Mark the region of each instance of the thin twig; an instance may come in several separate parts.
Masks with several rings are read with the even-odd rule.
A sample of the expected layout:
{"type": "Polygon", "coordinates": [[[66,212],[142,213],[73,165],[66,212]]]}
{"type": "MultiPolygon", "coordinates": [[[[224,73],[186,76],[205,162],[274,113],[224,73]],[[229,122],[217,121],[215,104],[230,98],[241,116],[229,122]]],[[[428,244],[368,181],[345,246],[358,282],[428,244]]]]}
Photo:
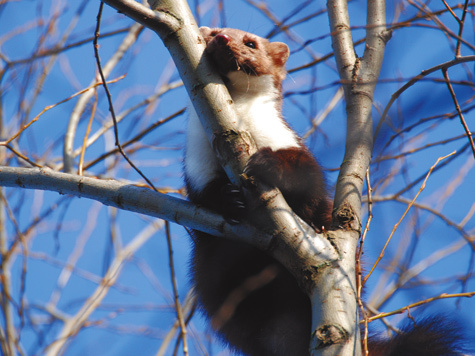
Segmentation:
{"type": "MultiPolygon", "coordinates": [[[[450,164],[457,158],[461,156],[469,147],[469,143],[466,143],[466,144],[459,148],[454,155],[451,156],[451,157],[440,164],[434,169],[434,173],[435,172],[442,170],[445,166],[446,167],[450,164]]],[[[425,174],[421,174],[420,176],[415,179],[410,183],[408,183],[400,190],[392,196],[397,197],[412,189],[412,188],[420,182],[424,180],[425,176],[425,174]]]]}
{"type": "Polygon", "coordinates": [[[465,131],[470,144],[472,149],[472,152],[475,159],[475,144],[470,131],[467,125],[462,112],[461,111],[459,104],[452,86],[448,75],[448,69],[443,67],[442,71],[443,75],[452,98],[454,102],[455,107],[460,119],[462,125],[465,131]]]}
{"type": "Polygon", "coordinates": [[[62,329],[58,334],[57,339],[47,346],[45,352],[45,356],[57,356],[63,354],[67,342],[75,335],[79,332],[86,322],[91,314],[95,311],[107,294],[110,288],[113,286],[120,275],[126,261],[131,258],[136,251],[140,248],[163,226],[163,222],[157,220],[145,228],[128,244],[117,254],[97,288],[78,310],[76,314],[67,319],[62,329]]]}
{"type": "MultiPolygon", "coordinates": [[[[93,38],[85,38],[85,39],[66,45],[62,47],[57,44],[52,48],[47,49],[43,49],[41,52],[37,52],[32,55],[22,59],[14,60],[8,63],[9,67],[10,66],[27,63],[46,57],[53,55],[56,55],[81,46],[90,43],[93,38]]],[[[102,39],[120,34],[125,33],[130,31],[130,25],[128,27],[116,30],[110,31],[99,36],[102,39]]]]}
{"type": "Polygon", "coordinates": [[[421,71],[421,73],[411,79],[403,86],[392,95],[390,100],[386,106],[376,128],[374,136],[375,142],[381,128],[382,124],[386,118],[388,112],[395,100],[404,92],[410,87],[419,81],[423,78],[439,70],[443,69],[447,69],[453,66],[463,63],[475,61],[475,55],[470,55],[472,56],[467,56],[456,58],[447,62],[440,64],[426,70],[421,71]]]}
{"type": "MultiPolygon", "coordinates": [[[[63,159],[63,171],[70,173],[76,172],[73,168],[74,163],[73,148],[76,131],[82,115],[85,110],[87,105],[93,94],[92,90],[84,92],[77,101],[71,113],[66,131],[64,136],[63,159]]],[[[107,62],[105,66],[101,67],[105,78],[109,75],[115,67],[123,58],[126,53],[136,41],[143,28],[143,26],[139,24],[133,24],[130,28],[127,34],[122,41],[115,52],[107,62]]],[[[98,82],[98,79],[93,79],[90,86],[92,86],[98,82]]],[[[98,34],[95,33],[96,39],[98,34]]]]}
{"type": "Polygon", "coordinates": [[[83,173],[83,168],[84,158],[86,147],[88,137],[90,133],[92,122],[94,118],[97,106],[98,99],[97,95],[97,91],[95,87],[94,89],[94,98],[95,98],[91,112],[87,127],[86,132],[84,136],[83,143],[81,150],[80,158],[78,168],[78,175],[82,175],[83,173]]]}
{"type": "Polygon", "coordinates": [[[419,190],[408,206],[399,220],[394,226],[381,252],[376,261],[369,272],[363,280],[364,285],[368,279],[385,254],[385,251],[389,243],[395,232],[406,215],[407,213],[413,205],[415,201],[419,195],[425,188],[426,183],[433,170],[438,164],[442,160],[450,156],[455,154],[455,151],[443,157],[439,157],[436,162],[429,170],[419,190]]]}
{"type": "Polygon", "coordinates": [[[114,108],[113,107],[112,98],[108,88],[102,68],[99,53],[98,51],[99,47],[98,42],[100,25],[101,23],[102,12],[104,4],[105,3],[101,2],[99,7],[99,11],[97,17],[97,22],[94,40],[93,42],[94,46],[94,51],[97,65],[100,76],[102,80],[103,84],[109,104],[109,110],[111,114],[114,124],[114,132],[116,141],[116,145],[119,151],[124,158],[129,164],[149,185],[153,190],[158,191],[153,184],[142,172],[128,157],[122,148],[121,144],[120,144],[116,117],[114,108]]]}
{"type": "MultiPolygon", "coordinates": [[[[403,152],[401,152],[395,155],[391,156],[382,156],[374,160],[373,159],[373,164],[375,163],[379,163],[386,160],[394,160],[399,159],[404,157],[424,150],[428,148],[434,147],[440,145],[444,145],[451,142],[467,137],[467,135],[466,134],[462,134],[454,137],[439,141],[426,144],[420,147],[413,148],[403,152]]],[[[475,135],[473,132],[471,136],[475,135]]]]}
{"type": "Polygon", "coordinates": [[[168,252],[170,268],[171,279],[174,297],[175,304],[175,308],[177,315],[178,320],[180,325],[183,344],[183,351],[185,356],[189,355],[188,354],[187,336],[187,331],[184,318],[182,306],[179,300],[176,282],[175,271],[173,256],[173,251],[172,247],[170,231],[169,222],[165,221],[166,236],[167,240],[168,252]]]}
{"type": "Polygon", "coordinates": [[[423,305],[432,302],[436,300],[452,298],[458,298],[463,297],[470,298],[474,296],[475,292],[469,292],[465,293],[460,293],[450,294],[444,293],[438,296],[426,299],[406,306],[398,309],[391,312],[381,313],[368,318],[369,322],[386,317],[393,315],[398,314],[404,313],[405,311],[409,311],[409,309],[423,305]]]}
{"type": "MultiPolygon", "coordinates": [[[[171,120],[181,115],[185,112],[184,108],[167,117],[152,124],[132,138],[122,144],[122,148],[125,148],[132,144],[136,142],[151,132],[158,127],[171,120]]],[[[84,169],[88,169],[100,162],[111,155],[119,151],[118,147],[111,150],[102,154],[101,155],[85,165],[84,169]]]]}
{"type": "MultiPolygon", "coordinates": [[[[196,294],[193,289],[190,289],[185,298],[183,305],[183,310],[186,317],[186,324],[188,324],[196,309],[197,301],[196,294]]],[[[177,329],[181,326],[178,320],[176,320],[171,328],[170,328],[165,337],[162,338],[162,342],[158,351],[155,356],[164,356],[166,352],[167,348],[175,334],[177,329]]],[[[180,336],[177,338],[180,339],[180,336]]]]}
{"type": "Polygon", "coordinates": [[[6,200],[4,196],[4,189],[0,190],[1,198],[0,202],[1,206],[0,213],[0,252],[1,256],[0,267],[0,273],[2,292],[0,295],[0,301],[3,318],[3,327],[0,328],[0,346],[6,356],[14,356],[16,334],[13,313],[13,307],[11,297],[12,293],[11,289],[12,287],[11,272],[12,262],[7,258],[5,258],[9,250],[7,242],[5,209],[4,209],[6,200]]]}
{"type": "MultiPolygon", "coordinates": [[[[0,145],[7,145],[12,141],[17,138],[30,126],[40,118],[43,114],[51,109],[72,99],[79,95],[80,95],[98,86],[104,84],[100,82],[94,84],[84,89],[54,104],[46,106],[42,111],[26,124],[22,126],[18,132],[13,135],[7,140],[3,142],[0,142],[0,145]]],[[[114,83],[124,78],[126,76],[122,76],[115,79],[108,81],[108,83],[114,83]]]]}
{"type": "Polygon", "coordinates": [[[43,167],[39,164],[33,161],[29,158],[16,150],[10,145],[3,142],[0,142],[0,146],[3,146],[9,150],[14,154],[22,159],[31,165],[31,166],[39,168],[41,168],[43,167]]]}
{"type": "Polygon", "coordinates": [[[367,194],[368,198],[367,205],[368,203],[368,217],[360,242],[356,259],[356,270],[357,276],[356,280],[357,284],[357,300],[362,316],[364,323],[363,348],[363,355],[369,355],[367,340],[368,342],[368,323],[367,319],[368,317],[362,301],[362,290],[363,286],[362,279],[362,268],[361,264],[364,244],[365,239],[368,232],[371,221],[373,217],[372,210],[372,190],[370,182],[369,173],[369,168],[366,173],[367,194]]]}
{"type": "Polygon", "coordinates": [[[457,22],[459,25],[459,29],[457,43],[455,53],[455,57],[460,57],[461,55],[460,51],[461,47],[461,42],[463,30],[465,22],[465,17],[467,13],[467,9],[469,1],[470,0],[465,0],[465,1],[462,12],[462,17],[463,18],[459,19],[454,12],[446,2],[445,0],[442,0],[447,9],[451,14],[457,22]]]}

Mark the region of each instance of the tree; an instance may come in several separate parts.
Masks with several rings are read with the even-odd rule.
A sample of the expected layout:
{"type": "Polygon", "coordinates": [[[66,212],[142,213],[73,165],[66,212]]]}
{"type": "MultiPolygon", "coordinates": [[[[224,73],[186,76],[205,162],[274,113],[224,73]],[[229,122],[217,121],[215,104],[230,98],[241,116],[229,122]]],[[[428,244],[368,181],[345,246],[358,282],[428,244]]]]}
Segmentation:
{"type": "MultiPolygon", "coordinates": [[[[102,21],[99,38],[92,37],[92,5],[85,1],[68,10],[61,2],[40,2],[31,18],[37,20],[4,32],[2,43],[2,154],[1,185],[11,187],[2,191],[2,322],[1,343],[4,354],[73,353],[81,347],[79,340],[95,340],[90,330],[104,330],[148,335],[163,341],[159,353],[166,349],[176,330],[181,329],[175,348],[182,342],[193,351],[205,349],[193,325],[185,327],[194,311],[192,297],[186,295],[185,278],[174,276],[182,268],[175,260],[186,237],[172,238],[175,228],[160,220],[147,220],[122,210],[143,213],[219,235],[249,237],[250,243],[267,245],[271,236],[262,235],[273,221],[289,230],[298,228],[279,214],[259,225],[229,226],[222,218],[170,195],[183,193],[178,177],[180,153],[165,145],[180,145],[184,92],[170,62],[160,61],[161,67],[151,66],[157,55],[141,53],[161,46],[143,27],[111,12],[102,21]],[[136,327],[138,302],[151,296],[132,296],[131,285],[144,295],[146,290],[135,278],[149,283],[157,293],[149,312],[160,303],[174,307],[177,318],[169,312],[167,325],[136,327]],[[107,110],[108,105],[99,77],[83,83],[96,70],[91,48],[81,51],[94,40],[108,85],[118,126],[115,138],[107,110]],[[162,292],[163,274],[155,278],[157,255],[170,262],[171,285],[162,292]],[[107,208],[68,196],[29,191],[21,188],[50,190],[94,199],[115,208],[107,208]],[[14,40],[33,41],[32,28],[38,31],[35,50],[22,53],[13,47],[14,40]],[[144,73],[160,75],[155,90],[136,86],[144,73]],[[143,177],[165,195],[135,185],[143,180],[129,165],[139,166],[143,177]],[[160,161],[157,156],[166,161],[163,168],[147,169],[147,160],[160,161]],[[131,163],[124,160],[113,143],[117,138],[131,163]],[[163,246],[150,238],[156,234],[167,238],[163,246]],[[140,268],[131,280],[126,279],[132,265],[140,268]],[[98,262],[89,267],[87,262],[98,258],[100,248],[103,266],[98,262]],[[72,219],[86,225],[82,228],[71,226],[72,219]],[[82,144],[74,142],[80,132],[84,137],[82,144]],[[58,266],[52,273],[45,268],[47,264],[58,266]],[[148,58],[141,65],[134,62],[141,56],[148,58]],[[169,330],[168,335],[156,335],[156,330],[169,330]],[[55,80],[60,72],[67,80],[55,80]],[[83,290],[84,280],[93,283],[83,290]],[[113,40],[121,36],[120,46],[113,40]]],[[[384,1],[370,3],[367,19],[350,28],[345,2],[329,2],[330,34],[326,26],[318,37],[313,34],[317,25],[327,14],[308,1],[281,7],[277,16],[268,5],[245,1],[255,16],[262,16],[265,23],[276,24],[268,34],[271,39],[280,33],[294,49],[289,72],[295,82],[286,89],[289,117],[311,145],[316,132],[328,141],[323,164],[337,166],[342,162],[342,138],[343,110],[338,105],[342,97],[340,86],[344,88],[348,119],[345,156],[336,185],[334,221],[339,228],[331,233],[348,257],[340,259],[325,235],[310,239],[301,233],[301,242],[316,241],[314,247],[329,253],[322,262],[308,252],[298,255],[287,242],[273,252],[284,262],[300,258],[301,266],[330,262],[340,274],[323,277],[308,286],[313,292],[314,328],[337,324],[358,340],[353,258],[362,225],[364,238],[371,222],[375,247],[370,259],[379,268],[368,268],[367,277],[375,291],[361,307],[364,322],[381,318],[380,310],[413,313],[407,304],[430,295],[435,299],[451,297],[460,308],[470,310],[471,300],[459,299],[473,295],[473,199],[470,194],[474,148],[469,119],[473,116],[473,73],[469,66],[475,57],[462,55],[474,49],[473,34],[462,31],[473,18],[473,4],[467,2],[443,7],[415,2],[399,3],[387,11],[395,17],[390,21],[384,21],[384,1]],[[374,189],[361,194],[373,144],[371,105],[385,41],[407,28],[415,34],[419,26],[440,36],[446,53],[431,57],[429,51],[400,78],[392,81],[394,65],[385,70],[373,106],[380,123],[375,128],[376,144],[367,180],[374,189]],[[319,300],[319,294],[339,276],[347,277],[339,288],[326,288],[332,293],[349,292],[345,304],[353,318],[335,318],[319,300]],[[418,94],[410,104],[405,103],[409,86],[419,89],[428,84],[432,95],[418,94]],[[335,54],[317,55],[315,42],[322,41],[328,46],[331,36],[335,54]],[[427,182],[437,203],[415,201],[427,182]],[[411,293],[424,293],[408,301],[397,299],[408,286],[411,293]],[[445,146],[462,147],[435,167],[436,159],[449,153],[445,146]],[[352,47],[367,44],[361,58],[355,57],[352,47]],[[433,171],[445,177],[439,183],[427,175],[433,171]],[[330,67],[335,55],[340,80],[330,67]],[[427,243],[425,236],[443,235],[427,243]],[[354,40],[361,29],[365,38],[354,40]],[[442,146],[441,153],[429,151],[442,146]],[[389,246],[377,249],[386,240],[389,246]],[[446,201],[458,208],[445,207],[446,201]]],[[[222,132],[218,125],[229,125],[233,114],[226,102],[228,93],[217,85],[201,85],[221,81],[200,57],[203,46],[196,44],[197,33],[184,2],[159,2],[160,7],[173,6],[166,11],[154,12],[133,1],[107,1],[111,5],[159,34],[172,55],[188,92],[203,112],[213,132],[222,132]]],[[[210,2],[196,3],[195,15],[205,16],[204,25],[218,21],[224,26],[232,4],[219,2],[218,11],[205,12],[210,2]]],[[[246,162],[227,159],[232,148],[223,143],[220,147],[223,163],[236,178],[246,162]]],[[[106,344],[91,343],[94,353],[122,353],[106,344]]],[[[6,1],[2,10],[6,23],[17,5],[6,1]]],[[[350,3],[353,19],[364,18],[360,5],[350,3]]],[[[390,52],[389,61],[401,58],[401,46],[390,52]]],[[[149,350],[157,351],[159,342],[153,339],[149,350]]],[[[127,345],[136,351],[137,345],[130,336],[127,345]]],[[[284,232],[276,238],[287,241],[284,232]]],[[[336,334],[319,334],[323,339],[336,334]]],[[[116,341],[112,333],[106,338],[116,341]]]]}

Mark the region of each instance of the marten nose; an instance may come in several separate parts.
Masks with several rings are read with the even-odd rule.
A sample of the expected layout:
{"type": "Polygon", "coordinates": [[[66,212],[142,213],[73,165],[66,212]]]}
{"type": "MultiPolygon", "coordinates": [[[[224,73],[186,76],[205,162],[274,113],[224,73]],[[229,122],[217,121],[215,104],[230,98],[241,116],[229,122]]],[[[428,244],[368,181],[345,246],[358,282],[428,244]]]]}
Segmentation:
{"type": "Polygon", "coordinates": [[[217,34],[215,37],[216,40],[218,44],[222,45],[226,45],[230,40],[230,37],[228,35],[224,34],[217,34]]]}

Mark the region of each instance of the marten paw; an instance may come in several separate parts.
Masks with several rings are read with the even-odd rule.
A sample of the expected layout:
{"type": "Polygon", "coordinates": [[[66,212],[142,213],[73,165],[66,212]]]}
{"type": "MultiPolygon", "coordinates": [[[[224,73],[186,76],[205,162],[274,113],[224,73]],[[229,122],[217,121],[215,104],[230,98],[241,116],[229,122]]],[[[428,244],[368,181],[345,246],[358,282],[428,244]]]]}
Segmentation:
{"type": "Polygon", "coordinates": [[[223,210],[223,215],[228,223],[232,224],[236,224],[240,223],[243,219],[246,213],[246,208],[242,194],[239,188],[233,184],[229,183],[224,185],[222,189],[223,203],[222,212],[223,210]]]}
{"type": "Polygon", "coordinates": [[[244,171],[247,176],[256,178],[266,184],[272,186],[277,186],[279,181],[282,174],[281,164],[279,158],[276,154],[272,149],[268,147],[264,147],[259,150],[251,156],[244,171]]]}

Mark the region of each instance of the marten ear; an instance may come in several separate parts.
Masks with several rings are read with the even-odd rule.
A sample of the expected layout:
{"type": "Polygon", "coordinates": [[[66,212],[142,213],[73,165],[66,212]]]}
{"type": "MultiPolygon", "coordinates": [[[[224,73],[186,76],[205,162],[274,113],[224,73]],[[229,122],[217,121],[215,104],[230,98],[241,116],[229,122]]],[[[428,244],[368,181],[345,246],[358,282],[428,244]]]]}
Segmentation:
{"type": "Polygon", "coordinates": [[[273,42],[269,43],[269,53],[271,56],[275,64],[279,66],[284,66],[289,56],[289,50],[288,46],[284,43],[280,42],[273,42]]]}
{"type": "Polygon", "coordinates": [[[212,32],[212,29],[208,27],[204,26],[203,26],[199,28],[199,32],[200,31],[202,36],[205,38],[212,32]]]}

